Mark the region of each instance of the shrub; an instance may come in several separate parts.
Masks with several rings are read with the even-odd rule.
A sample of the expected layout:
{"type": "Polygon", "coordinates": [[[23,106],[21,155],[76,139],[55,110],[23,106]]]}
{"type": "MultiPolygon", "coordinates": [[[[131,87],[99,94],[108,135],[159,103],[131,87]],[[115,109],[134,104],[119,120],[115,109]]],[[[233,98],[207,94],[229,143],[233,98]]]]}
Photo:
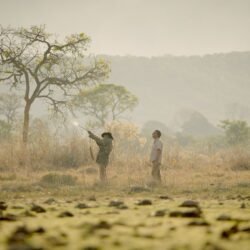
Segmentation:
{"type": "Polygon", "coordinates": [[[75,177],[71,175],[65,175],[55,173],[51,173],[44,175],[41,179],[40,184],[51,185],[67,185],[72,186],[76,184],[76,177],[75,177]]]}

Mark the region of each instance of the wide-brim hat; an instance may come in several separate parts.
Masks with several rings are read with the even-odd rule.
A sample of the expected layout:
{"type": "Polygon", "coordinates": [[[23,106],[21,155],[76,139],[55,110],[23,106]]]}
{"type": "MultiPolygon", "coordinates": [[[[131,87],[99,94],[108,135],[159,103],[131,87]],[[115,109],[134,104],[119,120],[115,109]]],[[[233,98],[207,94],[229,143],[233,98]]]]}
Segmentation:
{"type": "Polygon", "coordinates": [[[101,136],[103,136],[101,137],[107,136],[111,139],[113,140],[113,137],[111,133],[109,132],[104,132],[104,134],[103,132],[101,136]]]}

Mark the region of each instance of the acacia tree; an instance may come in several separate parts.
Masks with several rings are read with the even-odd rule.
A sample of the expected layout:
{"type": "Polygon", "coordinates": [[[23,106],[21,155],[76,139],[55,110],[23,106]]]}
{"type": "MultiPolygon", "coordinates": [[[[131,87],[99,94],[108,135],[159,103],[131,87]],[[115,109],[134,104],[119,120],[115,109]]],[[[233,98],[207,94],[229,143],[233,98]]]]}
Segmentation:
{"type": "Polygon", "coordinates": [[[104,127],[107,121],[110,120],[114,121],[120,119],[123,114],[127,111],[131,111],[137,106],[138,102],[137,97],[127,90],[124,86],[111,84],[101,84],[89,89],[83,90],[73,99],[73,103],[75,107],[79,109],[81,112],[95,120],[98,126],[104,127]]]}
{"type": "Polygon", "coordinates": [[[100,81],[106,77],[109,71],[107,63],[103,60],[85,56],[86,50],[91,39],[83,33],[78,34],[74,34],[65,38],[63,42],[59,42],[54,35],[47,33],[44,26],[33,26],[29,29],[21,28],[0,28],[0,81],[4,81],[12,87],[22,89],[25,102],[23,125],[23,141],[26,146],[28,139],[30,110],[33,104],[37,99],[41,99],[50,104],[54,111],[60,111],[61,107],[68,102],[69,97],[73,95],[75,91],[94,82],[100,81]]]}

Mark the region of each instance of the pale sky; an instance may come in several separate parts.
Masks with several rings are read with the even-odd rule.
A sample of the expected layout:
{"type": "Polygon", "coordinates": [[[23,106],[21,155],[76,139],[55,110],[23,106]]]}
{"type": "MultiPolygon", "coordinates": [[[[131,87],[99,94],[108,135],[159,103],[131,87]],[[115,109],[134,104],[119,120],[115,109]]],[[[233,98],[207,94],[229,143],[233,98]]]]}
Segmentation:
{"type": "Polygon", "coordinates": [[[250,0],[38,0],[0,0],[0,24],[4,26],[8,25],[15,26],[25,26],[46,24],[48,31],[55,33],[61,36],[79,32],[84,32],[92,38],[91,51],[98,54],[119,55],[156,56],[167,54],[178,55],[197,55],[236,51],[250,51],[250,0]]]}

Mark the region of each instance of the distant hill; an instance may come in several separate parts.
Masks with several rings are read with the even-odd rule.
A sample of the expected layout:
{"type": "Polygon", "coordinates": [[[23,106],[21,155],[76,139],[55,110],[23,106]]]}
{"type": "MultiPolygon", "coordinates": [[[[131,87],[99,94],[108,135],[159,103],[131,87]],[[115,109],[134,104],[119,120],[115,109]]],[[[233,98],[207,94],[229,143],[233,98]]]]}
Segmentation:
{"type": "MultiPolygon", "coordinates": [[[[112,72],[108,82],[120,84],[125,86],[139,97],[140,104],[133,114],[133,119],[142,124],[149,120],[157,120],[166,123],[174,128],[175,124],[175,117],[181,109],[191,110],[195,110],[203,114],[210,121],[216,125],[220,119],[228,118],[228,106],[235,104],[247,110],[246,117],[250,108],[250,52],[233,52],[225,54],[217,54],[202,56],[174,56],[168,55],[160,57],[154,57],[150,58],[130,56],[105,56],[111,63],[112,72]]],[[[248,118],[250,119],[250,113],[248,118]]]]}
{"type": "MultiPolygon", "coordinates": [[[[111,63],[111,73],[110,78],[105,82],[110,83],[122,84],[139,97],[140,104],[136,109],[131,116],[131,120],[136,122],[141,125],[148,121],[152,120],[161,122],[167,125],[171,129],[178,129],[193,111],[197,111],[206,117],[212,124],[217,125],[220,120],[227,118],[237,118],[250,120],[250,52],[234,52],[225,54],[217,54],[202,56],[173,56],[169,55],[149,58],[145,57],[127,56],[105,56],[111,63]]],[[[40,116],[46,112],[47,108],[44,104],[37,102],[32,109],[33,116],[40,116]]],[[[9,91],[6,86],[1,85],[0,90],[2,92],[9,91]]]]}

